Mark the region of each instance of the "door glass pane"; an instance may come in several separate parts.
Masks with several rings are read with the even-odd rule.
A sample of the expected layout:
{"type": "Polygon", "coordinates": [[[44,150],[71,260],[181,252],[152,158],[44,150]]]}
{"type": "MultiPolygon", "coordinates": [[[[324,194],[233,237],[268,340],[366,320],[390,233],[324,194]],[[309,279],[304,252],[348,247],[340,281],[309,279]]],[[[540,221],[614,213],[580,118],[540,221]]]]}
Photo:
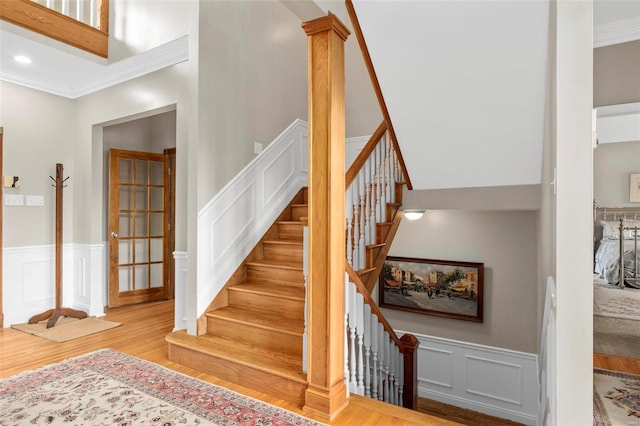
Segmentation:
{"type": "Polygon", "coordinates": [[[149,276],[148,278],[149,270],[149,264],[143,265],[135,265],[135,290],[149,289],[149,276]]]}
{"type": "Polygon", "coordinates": [[[131,159],[119,159],[119,181],[122,183],[132,183],[132,168],[133,164],[131,159]]]}
{"type": "Polygon", "coordinates": [[[135,173],[136,177],[135,182],[137,184],[144,184],[144,185],[148,184],[148,162],[145,160],[135,160],[135,173]]]}
{"type": "Polygon", "coordinates": [[[132,200],[132,187],[127,185],[119,185],[119,210],[131,210],[133,205],[132,200]]]}
{"type": "Polygon", "coordinates": [[[147,205],[148,200],[147,193],[147,188],[146,186],[140,187],[136,186],[138,187],[135,187],[135,209],[138,210],[147,210],[147,205]]]}
{"type": "Polygon", "coordinates": [[[147,220],[147,213],[135,213],[135,236],[143,236],[143,237],[148,235],[147,220]]]}
{"type": "Polygon", "coordinates": [[[119,267],[119,292],[133,290],[133,285],[131,273],[131,267],[127,266],[128,267],[119,267]]]}
{"type": "Polygon", "coordinates": [[[150,236],[163,236],[163,225],[164,213],[149,213],[151,223],[150,224],[150,236]]]}
{"type": "Polygon", "coordinates": [[[119,232],[118,230],[119,237],[128,237],[132,236],[132,213],[120,213],[119,216],[119,232]]]}
{"type": "Polygon", "coordinates": [[[137,263],[148,262],[149,260],[148,239],[136,239],[134,244],[135,246],[135,262],[137,263]]]}
{"type": "Polygon", "coordinates": [[[149,187],[150,195],[150,210],[158,211],[162,211],[164,206],[163,192],[164,194],[163,188],[157,187],[149,187]]]}
{"type": "Polygon", "coordinates": [[[163,266],[160,262],[156,264],[151,264],[150,267],[151,283],[150,283],[152,288],[163,287],[163,266]]]}
{"type": "Polygon", "coordinates": [[[163,261],[163,238],[153,238],[149,240],[150,244],[150,259],[148,259],[152,262],[159,261],[163,261]]]}
{"type": "Polygon", "coordinates": [[[122,239],[118,241],[119,259],[119,264],[128,264],[132,263],[131,250],[132,240],[122,240],[122,239]]]}
{"type": "Polygon", "coordinates": [[[150,184],[155,185],[164,185],[164,163],[156,161],[150,161],[150,184]]]}

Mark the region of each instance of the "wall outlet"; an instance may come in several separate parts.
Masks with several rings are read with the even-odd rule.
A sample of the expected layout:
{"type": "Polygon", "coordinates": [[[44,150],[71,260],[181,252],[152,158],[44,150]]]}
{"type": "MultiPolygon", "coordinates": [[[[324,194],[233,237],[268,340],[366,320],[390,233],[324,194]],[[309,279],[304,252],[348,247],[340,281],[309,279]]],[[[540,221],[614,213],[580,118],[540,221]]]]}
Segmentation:
{"type": "Polygon", "coordinates": [[[256,154],[260,154],[263,150],[263,145],[262,143],[254,142],[254,153],[256,154]]]}

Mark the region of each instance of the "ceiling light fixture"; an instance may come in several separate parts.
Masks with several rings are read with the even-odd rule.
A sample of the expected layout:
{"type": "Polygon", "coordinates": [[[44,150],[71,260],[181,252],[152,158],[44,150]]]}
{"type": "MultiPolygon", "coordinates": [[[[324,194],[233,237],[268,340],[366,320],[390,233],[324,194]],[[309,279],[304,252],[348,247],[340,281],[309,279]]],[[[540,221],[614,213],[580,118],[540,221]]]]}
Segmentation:
{"type": "Polygon", "coordinates": [[[408,209],[403,211],[404,215],[405,218],[412,221],[420,219],[424,215],[425,211],[426,210],[418,209],[408,209]]]}
{"type": "Polygon", "coordinates": [[[14,56],[14,60],[22,64],[29,64],[32,62],[30,58],[26,56],[22,55],[16,55],[18,56],[14,56]]]}

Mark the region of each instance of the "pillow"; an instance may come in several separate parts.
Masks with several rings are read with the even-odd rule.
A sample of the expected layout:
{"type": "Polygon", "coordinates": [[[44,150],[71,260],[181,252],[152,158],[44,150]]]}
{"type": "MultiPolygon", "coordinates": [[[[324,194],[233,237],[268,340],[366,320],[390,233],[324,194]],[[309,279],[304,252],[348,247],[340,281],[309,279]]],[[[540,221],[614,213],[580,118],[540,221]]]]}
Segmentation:
{"type": "MultiPolygon", "coordinates": [[[[640,220],[624,219],[623,218],[623,223],[625,227],[626,228],[635,228],[633,227],[639,228],[638,231],[638,236],[640,239],[640,220]]],[[[633,240],[635,237],[635,230],[632,229],[625,229],[624,234],[624,239],[629,239],[633,240]]]]}
{"type": "Polygon", "coordinates": [[[619,239],[619,221],[607,221],[601,220],[600,223],[603,230],[602,239],[608,239],[610,240],[615,239],[619,239]]]}

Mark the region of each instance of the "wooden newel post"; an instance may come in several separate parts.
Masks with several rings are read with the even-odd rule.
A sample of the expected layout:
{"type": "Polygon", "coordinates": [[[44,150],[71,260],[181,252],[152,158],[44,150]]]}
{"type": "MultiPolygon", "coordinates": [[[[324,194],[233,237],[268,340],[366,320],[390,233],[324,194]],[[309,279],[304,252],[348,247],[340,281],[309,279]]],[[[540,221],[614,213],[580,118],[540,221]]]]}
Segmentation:
{"type": "Polygon", "coordinates": [[[63,256],[62,249],[63,201],[63,193],[64,183],[68,178],[63,178],[63,165],[59,163],[56,166],[56,178],[50,177],[55,182],[56,194],[56,204],[55,208],[56,230],[55,253],[56,266],[55,271],[55,291],[56,307],[34,316],[29,319],[29,324],[34,324],[47,319],[47,328],[54,327],[60,316],[66,316],[81,319],[87,317],[87,313],[74,309],[61,307],[62,301],[62,264],[63,256]]]}
{"type": "Polygon", "coordinates": [[[309,210],[308,333],[308,365],[307,376],[308,386],[305,396],[305,411],[331,420],[347,406],[346,386],[344,382],[344,338],[345,334],[344,313],[345,258],[344,232],[345,226],[345,171],[344,44],[350,32],[334,14],[304,23],[302,27],[308,36],[309,57],[308,61],[309,89],[309,197],[311,201],[309,210]]]}
{"type": "Polygon", "coordinates": [[[400,339],[401,345],[400,349],[404,356],[404,382],[403,407],[415,410],[417,409],[418,388],[417,383],[417,354],[415,353],[420,344],[417,338],[413,335],[409,334],[405,334],[400,339]]]}

